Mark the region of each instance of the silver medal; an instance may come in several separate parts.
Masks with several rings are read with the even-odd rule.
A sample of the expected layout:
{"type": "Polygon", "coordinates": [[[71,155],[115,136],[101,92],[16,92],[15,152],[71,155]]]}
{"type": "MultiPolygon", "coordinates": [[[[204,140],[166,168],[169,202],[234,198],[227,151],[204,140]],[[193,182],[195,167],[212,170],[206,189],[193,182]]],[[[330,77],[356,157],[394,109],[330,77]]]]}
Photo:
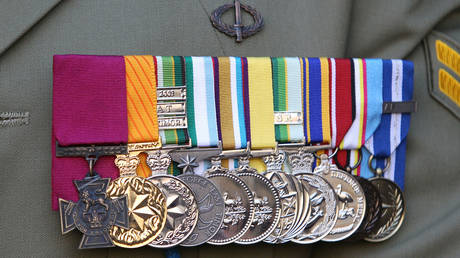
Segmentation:
{"type": "Polygon", "coordinates": [[[276,155],[271,155],[263,158],[266,165],[267,170],[264,175],[274,186],[278,191],[280,199],[281,209],[281,215],[278,223],[273,231],[264,241],[270,243],[277,243],[281,242],[282,238],[288,234],[293,228],[295,226],[296,220],[299,215],[299,199],[298,192],[292,177],[281,170],[283,164],[286,156],[284,152],[281,152],[276,155]]]}
{"type": "Polygon", "coordinates": [[[289,162],[293,173],[302,183],[308,190],[310,194],[311,214],[308,220],[306,227],[290,241],[302,244],[308,244],[316,242],[320,240],[327,235],[333,228],[337,220],[337,199],[334,191],[329,183],[319,175],[312,174],[312,164],[314,160],[313,154],[307,152],[300,148],[299,152],[289,156],[289,162]]]}
{"type": "Polygon", "coordinates": [[[247,185],[252,192],[255,209],[254,218],[248,231],[236,241],[236,243],[243,244],[251,244],[259,242],[266,238],[275,228],[279,221],[281,212],[280,205],[280,200],[278,192],[270,181],[265,177],[257,173],[257,171],[249,166],[249,157],[241,157],[239,160],[239,168],[235,171],[237,176],[247,185]]]}
{"type": "Polygon", "coordinates": [[[193,231],[187,239],[180,244],[183,246],[197,246],[207,242],[209,240],[217,233],[223,223],[224,213],[224,200],[216,185],[208,179],[202,176],[194,174],[194,168],[198,166],[198,162],[206,158],[207,157],[205,151],[209,152],[212,151],[210,149],[204,151],[202,150],[198,151],[180,152],[171,153],[171,157],[179,162],[178,167],[183,168],[183,174],[177,177],[183,180],[192,190],[197,200],[198,208],[199,212],[198,217],[198,221],[193,231]]]}
{"type": "Polygon", "coordinates": [[[350,174],[339,169],[334,165],[329,163],[329,157],[325,154],[321,154],[321,164],[315,168],[314,173],[319,175],[329,182],[335,191],[338,199],[338,215],[336,224],[327,236],[326,236],[321,240],[330,242],[339,241],[345,239],[357,231],[363,221],[366,210],[366,199],[362,188],[356,178],[350,174]]]}
{"type": "Polygon", "coordinates": [[[147,179],[161,189],[166,197],[167,213],[166,223],[162,231],[149,245],[153,247],[162,248],[168,248],[177,245],[186,240],[186,239],[192,232],[198,220],[198,206],[194,195],[192,191],[185,182],[173,176],[166,175],[166,171],[171,161],[169,155],[161,152],[160,150],[155,152],[150,152],[147,158],[147,163],[152,171],[153,175],[147,179]]]}
{"type": "Polygon", "coordinates": [[[224,200],[225,208],[224,218],[222,226],[214,237],[207,242],[211,244],[220,245],[228,244],[234,242],[246,233],[251,226],[254,215],[254,200],[252,194],[246,184],[240,179],[221,166],[220,158],[212,158],[212,167],[207,172],[207,178],[211,180],[218,188],[222,195],[224,200]]]}

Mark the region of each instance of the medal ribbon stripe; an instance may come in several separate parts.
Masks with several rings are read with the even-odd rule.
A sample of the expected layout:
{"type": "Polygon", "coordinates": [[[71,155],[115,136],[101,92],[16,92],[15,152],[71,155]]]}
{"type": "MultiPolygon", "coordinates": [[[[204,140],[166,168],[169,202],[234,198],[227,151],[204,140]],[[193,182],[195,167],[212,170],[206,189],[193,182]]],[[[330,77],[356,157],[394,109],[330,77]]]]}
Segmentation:
{"type": "Polygon", "coordinates": [[[355,150],[359,149],[374,132],[379,124],[382,111],[382,64],[380,60],[372,59],[353,59],[354,81],[354,103],[355,117],[349,131],[348,131],[340,145],[341,149],[355,150]]]}
{"type": "MultiPolygon", "coordinates": [[[[156,79],[153,56],[125,56],[126,83],[128,123],[128,143],[145,142],[155,142],[159,141],[158,123],[156,106],[157,102],[156,89],[156,79]]],[[[140,155],[141,160],[137,172],[139,176],[146,177],[150,176],[151,172],[145,161],[145,155],[140,155]]]]}
{"type": "Polygon", "coordinates": [[[329,73],[330,72],[328,58],[301,58],[303,71],[302,75],[303,79],[303,97],[304,129],[304,133],[307,143],[330,143],[331,139],[330,116],[330,104],[329,73]]]}
{"type": "Polygon", "coordinates": [[[222,144],[224,149],[235,149],[235,139],[233,125],[233,115],[231,94],[230,75],[230,61],[229,57],[218,57],[219,75],[219,102],[220,126],[222,139],[222,144]]]}
{"type": "MultiPolygon", "coordinates": [[[[274,111],[293,111],[302,112],[302,103],[301,70],[301,66],[299,58],[286,58],[281,57],[277,58],[272,58],[273,93],[274,103],[274,111]]],[[[277,142],[297,142],[302,141],[304,137],[302,125],[275,125],[275,134],[277,142]]]]}
{"type": "MultiPolygon", "coordinates": [[[[385,172],[384,177],[394,181],[403,189],[404,185],[405,160],[406,146],[406,138],[408,133],[410,122],[410,113],[398,114],[393,114],[382,114],[381,121],[374,134],[367,141],[365,145],[367,151],[363,152],[363,161],[367,161],[371,153],[376,157],[373,161],[373,166],[382,169],[385,167],[386,158],[390,156],[390,168],[385,172]]],[[[412,100],[413,92],[413,65],[411,61],[395,60],[383,60],[383,101],[387,102],[402,101],[408,101],[412,100]]],[[[366,165],[362,169],[362,176],[367,178],[375,176],[366,165]]]]}
{"type": "Polygon", "coordinates": [[[235,140],[235,148],[245,148],[247,144],[247,140],[245,124],[244,109],[243,93],[242,72],[241,58],[237,57],[230,57],[230,64],[231,86],[232,105],[233,115],[233,124],[235,140]]]}
{"type": "Polygon", "coordinates": [[[247,57],[248,77],[248,91],[250,107],[251,146],[252,149],[274,148],[276,145],[275,138],[274,119],[273,96],[272,92],[271,60],[267,57],[247,57]]]}
{"type": "MultiPolygon", "coordinates": [[[[157,71],[158,83],[157,87],[166,87],[185,86],[185,68],[184,61],[183,57],[175,56],[156,56],[157,64],[158,66],[157,71]]],[[[167,129],[165,130],[161,130],[160,134],[163,144],[183,144],[188,142],[188,136],[185,129],[167,129]]],[[[189,93],[187,91],[187,100],[189,99],[188,96],[189,93]]]]}
{"type": "Polygon", "coordinates": [[[343,138],[346,134],[352,124],[353,118],[352,83],[352,74],[351,59],[336,59],[330,58],[331,70],[331,119],[332,135],[331,144],[333,148],[340,144],[343,138]]]}
{"type": "Polygon", "coordinates": [[[206,147],[217,146],[219,141],[217,129],[216,108],[215,99],[213,65],[211,57],[185,57],[186,65],[187,91],[189,93],[187,97],[187,105],[189,113],[187,117],[189,123],[188,128],[193,147],[206,147]]]}

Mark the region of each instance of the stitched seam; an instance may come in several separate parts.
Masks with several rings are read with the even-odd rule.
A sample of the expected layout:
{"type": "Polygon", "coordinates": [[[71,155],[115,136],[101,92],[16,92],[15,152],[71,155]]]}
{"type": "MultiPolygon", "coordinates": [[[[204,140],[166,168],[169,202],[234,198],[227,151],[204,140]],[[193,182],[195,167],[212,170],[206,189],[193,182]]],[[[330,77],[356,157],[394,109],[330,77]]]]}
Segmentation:
{"type": "Polygon", "coordinates": [[[30,116],[29,112],[0,112],[0,127],[16,127],[24,125],[28,125],[30,116]]]}

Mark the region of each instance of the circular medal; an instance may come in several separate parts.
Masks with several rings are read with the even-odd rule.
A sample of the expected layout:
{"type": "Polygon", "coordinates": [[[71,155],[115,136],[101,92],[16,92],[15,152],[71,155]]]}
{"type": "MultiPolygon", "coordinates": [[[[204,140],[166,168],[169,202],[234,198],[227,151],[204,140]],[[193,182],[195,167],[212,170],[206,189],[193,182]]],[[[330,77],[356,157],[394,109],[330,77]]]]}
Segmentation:
{"type": "Polygon", "coordinates": [[[163,194],[155,185],[144,178],[135,176],[131,177],[121,177],[114,180],[110,183],[107,192],[107,196],[113,199],[127,195],[128,204],[129,230],[118,226],[113,226],[110,231],[110,236],[114,244],[121,247],[130,248],[140,247],[148,244],[159,235],[165,225],[167,209],[166,208],[166,200],[163,194]]]}
{"type": "Polygon", "coordinates": [[[213,167],[208,171],[207,178],[215,184],[221,193],[224,200],[225,207],[223,223],[215,236],[208,241],[209,244],[222,245],[234,242],[246,233],[251,226],[254,215],[254,202],[252,194],[247,186],[243,181],[220,166],[220,160],[216,159],[212,159],[213,167]]]}
{"type": "Polygon", "coordinates": [[[192,232],[198,220],[198,208],[195,197],[191,189],[181,180],[173,176],[167,175],[155,175],[147,179],[162,190],[166,197],[167,213],[165,226],[161,232],[149,245],[153,247],[164,248],[168,248],[177,245],[186,240],[186,239],[192,232]]]}
{"type": "Polygon", "coordinates": [[[339,241],[347,238],[357,231],[363,220],[366,210],[366,199],[362,188],[356,178],[350,174],[339,169],[334,165],[329,163],[327,154],[323,154],[321,157],[321,165],[315,169],[314,173],[323,177],[333,188],[336,193],[338,200],[338,217],[335,225],[328,235],[321,240],[326,241],[331,241],[329,242],[339,241]]]}
{"type": "Polygon", "coordinates": [[[284,152],[281,152],[277,155],[273,155],[265,157],[264,160],[268,171],[263,174],[272,184],[279,193],[281,209],[281,217],[273,232],[263,241],[269,243],[277,243],[281,242],[283,237],[293,229],[300,213],[299,205],[303,204],[298,200],[301,200],[301,194],[296,187],[296,186],[292,177],[281,170],[282,164],[284,163],[285,157],[284,152]]]}
{"type": "Polygon", "coordinates": [[[183,246],[196,246],[205,243],[217,233],[222,224],[224,216],[224,201],[222,196],[217,187],[213,182],[206,178],[195,174],[182,174],[177,177],[183,181],[191,188],[197,200],[199,213],[198,214],[198,221],[194,229],[187,239],[180,244],[183,246]]]}
{"type": "Polygon", "coordinates": [[[364,240],[371,242],[380,242],[390,238],[398,231],[402,224],[405,214],[405,205],[403,193],[399,186],[392,181],[381,177],[368,179],[376,188],[380,195],[382,211],[380,217],[373,228],[364,240]]]}
{"type": "Polygon", "coordinates": [[[249,188],[252,192],[255,208],[254,217],[248,231],[236,241],[236,243],[243,244],[251,244],[259,242],[266,238],[275,228],[280,218],[280,200],[278,192],[270,181],[262,175],[258,174],[256,170],[249,167],[249,159],[245,157],[239,159],[239,167],[236,174],[249,188]]]}
{"type": "Polygon", "coordinates": [[[282,243],[289,241],[302,231],[306,227],[311,211],[310,200],[309,194],[307,189],[298,178],[290,174],[289,175],[293,181],[296,187],[298,193],[299,213],[296,220],[295,225],[288,234],[281,239],[283,239],[282,243]]]}
{"type": "Polygon", "coordinates": [[[307,189],[310,194],[311,213],[305,228],[290,241],[297,243],[304,244],[308,244],[316,242],[320,240],[327,235],[333,228],[337,220],[337,215],[338,211],[337,206],[337,198],[335,192],[327,181],[320,176],[309,173],[299,173],[295,175],[307,189]]]}
{"type": "Polygon", "coordinates": [[[366,210],[363,221],[357,231],[351,236],[350,236],[349,240],[361,240],[368,235],[375,225],[378,220],[380,216],[381,206],[381,202],[379,194],[376,188],[366,179],[360,177],[356,177],[362,187],[365,194],[366,202],[366,210]]]}

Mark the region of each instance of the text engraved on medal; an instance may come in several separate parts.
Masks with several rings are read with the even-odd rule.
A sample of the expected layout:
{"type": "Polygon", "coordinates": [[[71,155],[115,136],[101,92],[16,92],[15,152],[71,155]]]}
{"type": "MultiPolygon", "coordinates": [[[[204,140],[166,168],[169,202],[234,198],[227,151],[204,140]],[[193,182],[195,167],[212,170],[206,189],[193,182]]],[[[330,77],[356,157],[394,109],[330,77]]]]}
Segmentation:
{"type": "Polygon", "coordinates": [[[176,117],[158,117],[159,128],[160,130],[171,129],[186,129],[187,127],[187,118],[184,116],[178,116],[176,117]]]}
{"type": "Polygon", "coordinates": [[[181,245],[186,246],[195,246],[206,242],[215,235],[222,225],[224,214],[224,200],[216,186],[208,179],[198,175],[190,174],[183,174],[178,177],[186,183],[187,183],[194,193],[197,200],[198,210],[199,210],[197,223],[193,231],[190,235],[181,245]]]}
{"type": "Polygon", "coordinates": [[[274,124],[277,125],[300,124],[304,123],[303,122],[302,112],[290,111],[275,111],[274,114],[274,124]]]}
{"type": "Polygon", "coordinates": [[[169,102],[165,103],[158,103],[157,106],[157,113],[159,116],[166,115],[185,115],[185,102],[179,103],[174,102],[168,103],[169,102]]]}
{"type": "Polygon", "coordinates": [[[186,89],[185,85],[180,87],[157,87],[157,99],[158,101],[175,100],[186,100],[186,89]]]}
{"type": "Polygon", "coordinates": [[[330,168],[323,169],[323,173],[319,172],[332,186],[337,195],[338,203],[338,211],[336,224],[329,234],[322,240],[329,241],[338,241],[346,238],[353,234],[359,227],[364,217],[366,204],[366,200],[362,188],[353,176],[345,172],[339,171],[335,166],[331,165],[330,168]]]}

